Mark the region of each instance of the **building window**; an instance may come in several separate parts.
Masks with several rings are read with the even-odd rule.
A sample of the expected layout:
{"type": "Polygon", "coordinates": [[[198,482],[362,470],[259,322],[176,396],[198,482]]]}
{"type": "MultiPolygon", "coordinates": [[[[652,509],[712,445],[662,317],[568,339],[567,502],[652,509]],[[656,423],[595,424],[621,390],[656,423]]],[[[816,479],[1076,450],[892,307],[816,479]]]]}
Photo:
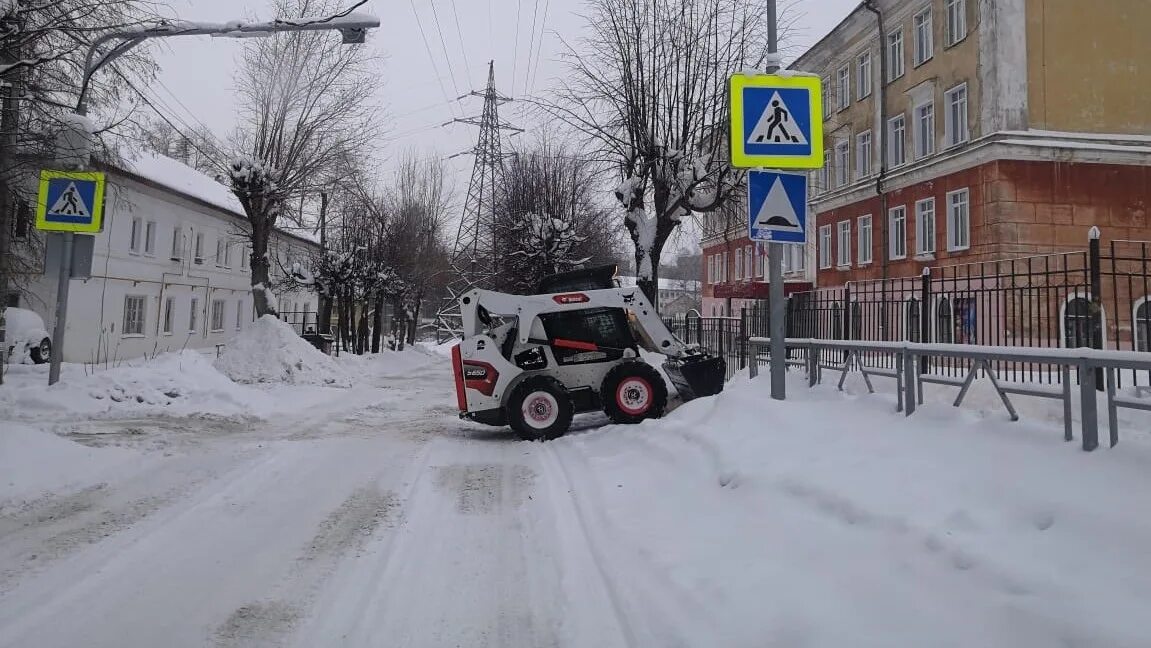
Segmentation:
{"type": "Polygon", "coordinates": [[[957,145],[967,141],[969,137],[968,122],[968,112],[967,87],[965,83],[950,90],[945,93],[945,100],[947,107],[946,130],[946,139],[948,147],[957,145]]]}
{"type": "Polygon", "coordinates": [[[916,107],[914,111],[915,129],[915,151],[917,159],[922,159],[934,153],[935,143],[935,124],[934,103],[927,103],[916,107]]]}
{"type": "Polygon", "coordinates": [[[946,297],[942,297],[937,304],[935,316],[935,342],[942,343],[953,343],[954,339],[954,324],[950,300],[946,297]]]}
{"type": "Polygon", "coordinates": [[[30,205],[27,201],[17,199],[15,203],[15,211],[12,234],[14,240],[23,240],[27,238],[28,233],[32,220],[32,213],[30,205]]]}
{"type": "Polygon", "coordinates": [[[835,148],[836,179],[837,187],[842,187],[847,185],[850,180],[850,143],[847,139],[836,143],[835,148]]]}
{"type": "Polygon", "coordinates": [[[162,333],[166,335],[172,334],[172,330],[174,311],[174,307],[175,297],[167,297],[165,300],[162,321],[162,333]]]}
{"type": "Polygon", "coordinates": [[[243,246],[241,253],[240,265],[242,271],[247,271],[249,264],[249,251],[247,246],[243,246]]]}
{"type": "Polygon", "coordinates": [[[204,237],[203,233],[196,233],[194,239],[194,262],[197,264],[202,264],[203,260],[203,249],[204,237]]]}
{"type": "Polygon", "coordinates": [[[155,252],[156,222],[154,221],[147,221],[145,227],[144,250],[145,255],[149,256],[153,256],[155,252]]]}
{"type": "Polygon", "coordinates": [[[244,308],[244,302],[242,299],[237,301],[236,315],[235,322],[235,329],[239,332],[242,328],[243,316],[244,308]]]}
{"type": "Polygon", "coordinates": [[[216,332],[223,331],[224,327],[225,304],[223,300],[212,300],[211,305],[211,331],[216,332]]]}
{"type": "Polygon", "coordinates": [[[848,219],[837,223],[838,233],[838,266],[843,267],[851,266],[851,248],[852,244],[851,235],[851,223],[848,219]]]}
{"type": "Polygon", "coordinates": [[[932,11],[930,5],[914,16],[913,20],[914,38],[914,65],[919,66],[933,57],[934,46],[933,41],[932,11]]]}
{"type": "Polygon", "coordinates": [[[143,226],[143,220],[139,217],[134,217],[131,222],[130,239],[130,244],[129,249],[130,253],[136,254],[140,253],[141,242],[143,226]]]}
{"type": "Polygon", "coordinates": [[[906,162],[906,152],[905,148],[906,132],[905,116],[901,114],[891,119],[889,122],[888,134],[889,138],[889,153],[888,166],[892,168],[902,165],[906,162]]]}
{"type": "Polygon", "coordinates": [[[873,258],[872,255],[873,242],[872,235],[872,217],[869,215],[859,217],[858,222],[858,263],[861,265],[871,263],[873,258]]]}
{"type": "Polygon", "coordinates": [[[1102,317],[1100,313],[1092,314],[1092,304],[1088,298],[1079,295],[1067,302],[1064,312],[1064,347],[1069,348],[1092,347],[1092,333],[1099,335],[1099,339],[1102,340],[1102,317]]]}
{"type": "Polygon", "coordinates": [[[173,230],[170,259],[175,260],[182,260],[183,244],[183,232],[181,227],[175,226],[173,230]]]}
{"type": "Polygon", "coordinates": [[[970,248],[970,198],[968,189],[955,191],[947,194],[948,222],[948,250],[955,251],[970,248]]]}
{"type": "Polygon", "coordinates": [[[837,108],[841,111],[849,107],[851,103],[850,84],[850,70],[849,66],[844,66],[837,71],[836,84],[836,90],[837,108]]]}
{"type": "Polygon", "coordinates": [[[231,258],[232,250],[234,246],[227,242],[225,242],[224,249],[224,262],[223,264],[225,268],[231,268],[231,258]]]}
{"type": "Polygon", "coordinates": [[[721,260],[720,281],[726,283],[728,279],[728,272],[729,252],[726,250],[722,252],[721,260]]]}
{"type": "Polygon", "coordinates": [[[755,259],[754,246],[748,245],[745,249],[745,260],[746,268],[745,277],[749,279],[753,278],[755,275],[755,259]]]}
{"type": "Polygon", "coordinates": [[[907,229],[906,208],[904,205],[890,209],[889,214],[889,244],[890,260],[907,258],[907,250],[906,233],[907,229]]]}
{"type": "Polygon", "coordinates": [[[1134,332],[1135,350],[1144,352],[1151,351],[1151,304],[1145,297],[1142,302],[1134,309],[1134,332]]]}
{"type": "Polygon", "coordinates": [[[951,46],[961,41],[966,37],[967,33],[966,0],[946,0],[947,26],[947,45],[951,46]]]}
{"type": "Polygon", "coordinates": [[[862,100],[870,96],[872,91],[873,67],[871,52],[865,52],[857,58],[857,78],[856,83],[858,100],[862,100]]]}
{"type": "Polygon", "coordinates": [[[821,269],[826,269],[831,267],[832,259],[831,249],[832,243],[832,236],[831,225],[827,225],[819,227],[819,264],[821,269]]]}
{"type": "Polygon", "coordinates": [[[826,79],[821,79],[821,97],[823,109],[823,116],[825,120],[830,118],[833,110],[831,91],[831,83],[826,79]]]}
{"type": "Polygon", "coordinates": [[[223,238],[219,238],[216,242],[215,265],[218,266],[223,266],[224,252],[226,247],[225,242],[223,238]]]}
{"type": "Polygon", "coordinates": [[[935,198],[917,201],[915,205],[917,230],[916,243],[916,253],[920,255],[933,254],[936,250],[935,241],[936,229],[935,198]]]}
{"type": "Polygon", "coordinates": [[[123,336],[140,335],[144,335],[145,318],[146,296],[125,296],[122,332],[123,336]]]}
{"type": "Polygon", "coordinates": [[[898,30],[889,34],[887,39],[888,55],[888,83],[896,80],[903,76],[905,71],[904,48],[904,43],[902,30],[898,30]]]}
{"type": "Polygon", "coordinates": [[[189,332],[192,333],[196,332],[198,325],[198,297],[192,297],[190,301],[189,328],[189,332]]]}
{"type": "Polygon", "coordinates": [[[865,178],[871,175],[872,155],[872,132],[869,130],[861,133],[856,136],[856,177],[860,179],[865,178]]]}
{"type": "Polygon", "coordinates": [[[744,252],[742,248],[737,248],[735,255],[735,270],[734,277],[736,281],[741,280],[744,266],[743,258],[744,252]]]}
{"type": "Polygon", "coordinates": [[[824,150],[824,163],[819,172],[819,187],[822,192],[830,191],[831,187],[831,180],[832,152],[829,150],[824,150]]]}

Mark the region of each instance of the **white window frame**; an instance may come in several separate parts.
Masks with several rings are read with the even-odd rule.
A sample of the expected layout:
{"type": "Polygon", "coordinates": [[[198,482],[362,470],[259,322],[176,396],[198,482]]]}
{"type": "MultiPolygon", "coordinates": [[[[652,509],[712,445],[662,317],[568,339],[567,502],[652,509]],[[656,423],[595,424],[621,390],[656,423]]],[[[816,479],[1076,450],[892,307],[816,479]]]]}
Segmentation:
{"type": "Polygon", "coordinates": [[[873,150],[872,146],[873,138],[871,130],[866,130],[856,135],[856,178],[861,179],[866,178],[872,175],[872,168],[873,150]]]}
{"type": "Polygon", "coordinates": [[[936,249],[937,219],[935,197],[920,200],[915,202],[916,224],[916,255],[935,255],[936,249]]]}
{"type": "Polygon", "coordinates": [[[147,295],[125,295],[121,333],[122,337],[144,337],[145,333],[147,304],[147,295]]]}
{"type": "Polygon", "coordinates": [[[913,136],[915,152],[915,159],[923,159],[935,153],[935,135],[936,131],[935,118],[935,102],[931,100],[916,105],[913,110],[913,123],[914,127],[913,136]],[[928,127],[924,127],[925,116],[929,122],[928,127]]]}
{"type": "Polygon", "coordinates": [[[178,225],[173,228],[172,245],[170,259],[177,261],[181,261],[183,257],[184,245],[183,228],[178,225]]]}
{"type": "Polygon", "coordinates": [[[970,188],[966,188],[948,192],[946,196],[948,232],[947,237],[948,251],[953,252],[970,249],[971,243],[970,225],[971,217],[971,211],[970,188]],[[956,212],[956,207],[962,207],[962,217],[956,212]],[[958,223],[961,217],[963,223],[958,223]]]}
{"type": "Polygon", "coordinates": [[[914,46],[913,59],[913,66],[917,67],[931,60],[934,55],[934,44],[932,8],[930,4],[915,14],[912,21],[914,46]]]}
{"type": "Polygon", "coordinates": [[[240,298],[237,302],[236,316],[235,323],[235,330],[238,331],[242,330],[243,315],[244,307],[244,300],[240,298]]]}
{"type": "Polygon", "coordinates": [[[837,267],[844,268],[851,266],[851,252],[852,248],[851,225],[851,219],[839,221],[837,224],[838,246],[837,244],[837,267]]]}
{"type": "Polygon", "coordinates": [[[199,300],[197,296],[192,296],[190,300],[189,327],[188,325],[189,333],[197,333],[199,322],[199,313],[198,304],[199,300]]]}
{"type": "Polygon", "coordinates": [[[744,266],[743,258],[744,252],[743,247],[736,248],[735,257],[734,279],[739,282],[742,278],[744,266]]]}
{"type": "Polygon", "coordinates": [[[714,255],[707,255],[706,278],[706,283],[710,285],[713,283],[714,271],[714,255]]]}
{"type": "Polygon", "coordinates": [[[903,77],[905,73],[905,60],[903,31],[902,27],[888,33],[885,43],[888,53],[888,77],[885,82],[891,83],[903,77]]]}
{"type": "Polygon", "coordinates": [[[155,249],[157,225],[155,220],[148,220],[145,224],[144,247],[144,255],[150,257],[155,256],[155,249]]]}
{"type": "Polygon", "coordinates": [[[831,250],[832,236],[832,226],[828,224],[819,227],[819,247],[818,249],[820,269],[828,269],[832,267],[832,254],[831,250]]]}
{"type": "Polygon", "coordinates": [[[203,252],[204,234],[201,232],[196,232],[194,238],[194,263],[199,264],[203,264],[203,252]]]}
{"type": "Polygon", "coordinates": [[[889,244],[888,248],[890,260],[907,259],[907,209],[905,205],[901,205],[889,209],[888,220],[889,244]]]}
{"type": "Polygon", "coordinates": [[[213,299],[210,303],[210,309],[209,313],[210,319],[210,327],[209,331],[213,333],[224,331],[224,321],[226,314],[225,299],[213,299]]]}
{"type": "Polygon", "coordinates": [[[857,78],[856,76],[857,96],[857,100],[863,100],[870,96],[872,92],[873,74],[873,59],[870,50],[868,50],[859,55],[856,60],[857,78]]]}
{"type": "Polygon", "coordinates": [[[161,333],[164,335],[173,335],[173,325],[175,314],[175,297],[167,296],[164,302],[164,309],[162,315],[162,328],[161,333]]]}
{"type": "Polygon", "coordinates": [[[821,99],[823,106],[823,117],[825,121],[830,118],[833,112],[833,104],[831,83],[829,79],[821,79],[821,99]]]}
{"type": "Polygon", "coordinates": [[[843,111],[850,107],[851,103],[851,70],[849,65],[844,65],[837,70],[836,77],[836,106],[838,111],[843,111]]]}
{"type": "Polygon", "coordinates": [[[888,143],[888,151],[889,157],[887,164],[889,168],[895,168],[907,163],[906,146],[906,118],[904,114],[899,114],[889,119],[887,131],[888,143]],[[899,137],[896,140],[896,126],[898,122],[899,137]]]}
{"type": "Polygon", "coordinates": [[[141,246],[144,226],[142,217],[133,217],[130,224],[130,230],[129,253],[137,255],[141,253],[141,246]]]}
{"type": "Polygon", "coordinates": [[[745,256],[745,278],[750,280],[755,277],[755,262],[754,245],[748,244],[745,248],[744,258],[745,256]]]}
{"type": "Polygon", "coordinates": [[[222,267],[223,264],[224,250],[226,246],[224,238],[220,236],[216,241],[215,266],[222,267]]]}
{"type": "Polygon", "coordinates": [[[843,187],[849,184],[851,180],[850,169],[851,154],[850,149],[850,139],[845,139],[835,143],[835,165],[836,187],[843,187]]]}
{"type": "Polygon", "coordinates": [[[224,251],[224,261],[223,263],[224,267],[230,269],[232,266],[231,262],[231,258],[232,250],[234,246],[229,242],[225,240],[224,251]]]}
{"type": "Polygon", "coordinates": [[[944,96],[946,109],[945,128],[945,140],[948,148],[958,146],[967,142],[970,136],[969,125],[969,98],[967,82],[964,82],[946,91],[944,96]],[[962,108],[961,113],[955,109],[956,100],[955,96],[962,94],[962,108]],[[961,116],[961,121],[957,118],[961,116]]]}
{"type": "Polygon", "coordinates": [[[728,281],[729,251],[725,250],[722,252],[721,269],[720,273],[721,275],[721,282],[725,283],[728,281]]]}
{"type": "Polygon", "coordinates": [[[833,153],[831,149],[824,149],[824,164],[819,170],[819,185],[820,192],[827,192],[831,190],[831,176],[832,157],[833,153]]]}
{"type": "Polygon", "coordinates": [[[858,225],[857,229],[858,245],[857,257],[859,266],[870,264],[873,260],[873,218],[871,214],[858,217],[858,225]]]}
{"type": "Polygon", "coordinates": [[[946,0],[945,5],[946,21],[947,19],[946,29],[947,33],[946,38],[947,47],[950,47],[963,41],[968,34],[967,25],[966,0],[946,0]]]}

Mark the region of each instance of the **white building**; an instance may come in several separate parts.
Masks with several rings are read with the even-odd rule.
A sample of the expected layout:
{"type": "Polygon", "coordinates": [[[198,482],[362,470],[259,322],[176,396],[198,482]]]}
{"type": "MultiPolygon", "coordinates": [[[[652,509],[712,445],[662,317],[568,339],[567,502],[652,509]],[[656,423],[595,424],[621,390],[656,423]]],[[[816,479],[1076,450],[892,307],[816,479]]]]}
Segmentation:
{"type": "MultiPolygon", "coordinates": [[[[686,313],[690,310],[700,308],[701,292],[701,282],[694,280],[671,279],[660,277],[658,281],[658,309],[661,314],[666,316],[686,313]]],[[[616,276],[623,288],[638,286],[636,277],[628,275],[616,276]]]]}
{"type": "MultiPolygon", "coordinates": [[[[71,280],[63,359],[67,362],[103,362],[183,349],[218,348],[256,319],[250,283],[249,252],[242,207],[226,186],[176,160],[149,153],[121,165],[102,165],[107,177],[103,231],[96,235],[91,278],[71,280]]],[[[320,248],[316,242],[285,232],[276,232],[271,243],[273,281],[295,262],[303,263],[320,248]]],[[[50,331],[53,327],[57,273],[52,268],[28,282],[29,289],[17,305],[41,313],[50,331]]],[[[280,310],[301,321],[307,312],[313,323],[319,300],[317,294],[298,291],[276,291],[280,310]]]]}

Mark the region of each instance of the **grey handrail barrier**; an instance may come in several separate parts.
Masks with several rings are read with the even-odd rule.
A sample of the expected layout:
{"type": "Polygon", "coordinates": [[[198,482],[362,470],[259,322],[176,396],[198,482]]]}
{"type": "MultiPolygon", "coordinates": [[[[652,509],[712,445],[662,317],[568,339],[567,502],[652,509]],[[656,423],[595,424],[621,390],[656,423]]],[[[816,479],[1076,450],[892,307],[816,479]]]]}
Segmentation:
{"type": "MultiPolygon", "coordinates": [[[[1151,411],[1151,402],[1141,402],[1123,398],[1116,394],[1116,372],[1120,370],[1151,371],[1151,352],[1117,351],[1082,348],[1067,349],[897,342],[852,341],[803,338],[788,338],[785,345],[788,350],[806,351],[803,361],[789,361],[788,365],[805,367],[810,388],[822,382],[822,370],[841,371],[837,389],[842,390],[847,374],[854,369],[862,373],[868,390],[875,393],[869,376],[894,377],[897,385],[897,409],[909,417],[923,401],[922,384],[929,383],[959,387],[960,391],[953,404],[956,408],[961,405],[971,385],[982,371],[991,382],[1013,421],[1019,418],[1008,394],[1063,400],[1064,440],[1073,441],[1071,369],[1077,370],[1079,381],[1078,387],[1081,410],[1081,434],[1083,451],[1092,451],[1098,447],[1098,401],[1095,370],[1104,372],[1110,447],[1118,443],[1118,408],[1151,411]],[[996,362],[1023,362],[1056,366],[1061,374],[1061,389],[1036,385],[1002,384],[993,368],[996,362]],[[970,361],[971,367],[962,381],[921,372],[920,359],[950,358],[970,361]],[[894,372],[866,366],[863,353],[893,355],[896,359],[894,372]],[[826,351],[842,352],[842,362],[835,364],[822,362],[826,351]]],[[[752,337],[747,340],[756,350],[750,354],[749,373],[753,379],[757,376],[761,353],[769,348],[770,338],[752,337]]]]}

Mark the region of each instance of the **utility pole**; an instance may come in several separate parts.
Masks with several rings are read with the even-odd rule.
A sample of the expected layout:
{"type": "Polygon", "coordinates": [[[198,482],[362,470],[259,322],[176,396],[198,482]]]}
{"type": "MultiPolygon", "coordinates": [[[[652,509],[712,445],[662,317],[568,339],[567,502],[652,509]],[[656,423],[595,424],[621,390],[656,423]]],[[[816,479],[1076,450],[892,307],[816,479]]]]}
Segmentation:
{"type": "MultiPolygon", "coordinates": [[[[330,334],[330,327],[332,304],[332,298],[330,294],[320,294],[320,300],[317,327],[317,334],[330,334]]],[[[327,191],[320,193],[321,200],[320,213],[320,233],[321,263],[327,263],[327,211],[329,200],[327,191]]],[[[325,293],[330,293],[331,286],[325,286],[325,293]]]]}
{"type": "MultiPolygon", "coordinates": [[[[0,78],[0,334],[0,341],[6,349],[6,327],[4,321],[13,266],[11,248],[11,240],[14,210],[12,172],[15,165],[15,150],[18,144],[17,131],[19,120],[17,82],[23,72],[17,69],[12,71],[10,78],[0,78]]],[[[0,349],[0,385],[3,385],[6,366],[4,349],[0,349]]],[[[18,52],[12,52],[2,58],[4,63],[16,59],[18,52]]]]}
{"type": "MultiPolygon", "coordinates": [[[[770,375],[771,397],[776,400],[784,400],[786,396],[786,305],[782,274],[782,261],[784,253],[784,243],[772,241],[769,245],[769,296],[770,318],[770,375]]],[[[773,74],[779,71],[778,46],[777,0],[767,0],[768,58],[767,74],[773,74]]]]}

